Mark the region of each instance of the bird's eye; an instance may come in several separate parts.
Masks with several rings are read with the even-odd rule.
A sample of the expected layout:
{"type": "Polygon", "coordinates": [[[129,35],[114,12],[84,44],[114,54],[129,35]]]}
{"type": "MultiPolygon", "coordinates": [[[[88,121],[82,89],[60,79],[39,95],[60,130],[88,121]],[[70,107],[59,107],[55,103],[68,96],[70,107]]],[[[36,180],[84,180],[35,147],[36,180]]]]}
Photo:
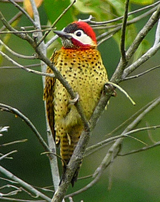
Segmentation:
{"type": "Polygon", "coordinates": [[[75,33],[76,36],[80,37],[83,33],[83,31],[79,30],[78,29],[75,33]]]}

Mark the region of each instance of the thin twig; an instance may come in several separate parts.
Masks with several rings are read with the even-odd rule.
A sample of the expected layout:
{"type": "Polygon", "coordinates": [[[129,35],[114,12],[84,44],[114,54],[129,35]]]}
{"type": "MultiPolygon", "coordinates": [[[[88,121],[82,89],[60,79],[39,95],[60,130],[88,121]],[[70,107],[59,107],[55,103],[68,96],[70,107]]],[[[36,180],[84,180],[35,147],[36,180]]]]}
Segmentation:
{"type": "MultiPolygon", "coordinates": [[[[39,46],[37,47],[36,43],[35,42],[30,36],[22,34],[16,32],[17,30],[11,27],[8,23],[0,11],[0,18],[3,24],[11,31],[15,31],[15,35],[16,35],[22,39],[23,39],[29,42],[30,44],[35,50],[39,59],[41,60],[52,69],[55,75],[55,76],[62,84],[66,89],[70,95],[73,100],[76,98],[76,93],[74,92],[69,84],[63,77],[53,64],[45,55],[46,55],[45,50],[41,50],[39,46]]],[[[77,110],[80,115],[85,128],[88,130],[91,130],[88,128],[90,128],[87,120],[84,114],[81,106],[79,102],[76,102],[75,107],[76,105],[77,110]]],[[[4,55],[4,53],[1,54],[4,55]]],[[[17,62],[16,65],[18,65],[17,62]]]]}
{"type": "MultiPolygon", "coordinates": [[[[56,154],[56,146],[48,124],[47,115],[45,112],[46,117],[46,121],[47,133],[48,143],[50,151],[52,151],[53,152],[49,154],[49,160],[51,168],[51,172],[54,188],[56,191],[58,187],[60,179],[59,174],[57,158],[55,154],[56,154]]],[[[41,39],[42,37],[42,32],[38,32],[37,38],[35,38],[36,42],[36,46],[34,49],[40,53],[40,55],[43,54],[43,58],[46,58],[47,51],[46,48],[47,48],[43,40],[42,43],[37,46],[37,41],[41,39]]],[[[40,18],[39,15],[35,2],[32,0],[30,0],[32,5],[33,11],[36,27],[37,30],[41,30],[40,18]]],[[[41,68],[42,72],[46,71],[46,65],[45,61],[42,60],[41,63],[41,68]]],[[[43,88],[45,84],[45,79],[43,76],[42,80],[43,84],[43,88]]],[[[46,106],[44,101],[45,108],[46,110],[46,106]]]]}
{"type": "MultiPolygon", "coordinates": [[[[17,152],[17,150],[14,150],[6,154],[5,154],[4,155],[0,157],[0,160],[2,160],[7,157],[9,158],[8,156],[14,153],[16,153],[17,152]]],[[[10,158],[11,158],[11,157],[10,158]]]]}
{"type": "Polygon", "coordinates": [[[125,5],[125,10],[123,20],[122,27],[121,42],[120,47],[122,58],[123,64],[125,67],[125,65],[127,61],[126,61],[125,46],[126,33],[126,29],[127,23],[128,14],[129,0],[126,0],[125,5]]]}
{"type": "MultiPolygon", "coordinates": [[[[145,62],[152,56],[160,49],[160,20],[158,20],[158,23],[155,36],[155,40],[153,46],[144,54],[137,60],[135,62],[125,69],[123,75],[122,74],[122,79],[123,79],[136,69],[142,64],[145,62]]],[[[157,8],[157,11],[159,17],[160,15],[160,5],[158,10],[157,8]]],[[[154,17],[156,18],[156,13],[155,15],[153,18],[154,20],[154,17]]]]}
{"type": "Polygon", "coordinates": [[[14,174],[10,172],[1,166],[0,167],[0,172],[9,178],[15,181],[23,187],[28,190],[34,194],[35,194],[36,197],[42,197],[40,198],[44,199],[49,202],[51,201],[51,199],[42,193],[40,192],[32,186],[19,178],[17,176],[13,175],[14,174]]]}
{"type": "MultiPolygon", "coordinates": [[[[76,1],[77,0],[73,0],[67,8],[65,9],[64,10],[55,21],[51,26],[52,30],[54,28],[57,23],[64,15],[73,5],[76,1]]],[[[49,30],[49,32],[48,30],[40,40],[37,45],[38,47],[43,40],[44,42],[44,40],[48,34],[49,34],[51,30],[49,30]]]]}
{"type": "Polygon", "coordinates": [[[14,108],[8,105],[7,105],[0,103],[0,107],[1,111],[4,111],[12,113],[16,115],[22,119],[31,129],[34,133],[45,150],[46,152],[50,152],[50,151],[47,145],[40,134],[37,130],[36,128],[30,120],[23,114],[17,109],[14,108]]]}
{"type": "Polygon", "coordinates": [[[158,105],[160,104],[160,97],[159,97],[138,116],[132,123],[127,126],[125,130],[121,133],[122,137],[122,138],[117,139],[113,145],[112,145],[103,159],[100,165],[95,171],[93,175],[94,179],[91,182],[81,189],[75,192],[68,195],[65,196],[68,197],[76,195],[87,190],[97,183],[99,180],[101,176],[104,171],[110,164],[113,157],[115,158],[119,153],[119,148],[123,140],[126,136],[125,134],[132,130],[144,117],[146,115],[158,105]],[[122,136],[125,135],[125,137],[122,136]]]}
{"type": "Polygon", "coordinates": [[[33,25],[35,25],[33,20],[25,10],[20,6],[16,3],[17,2],[13,0],[9,0],[12,4],[20,10],[29,20],[33,25]]]}
{"type": "MultiPolygon", "coordinates": [[[[115,28],[111,30],[110,30],[107,32],[105,32],[97,37],[98,42],[98,46],[100,44],[104,41],[108,39],[109,36],[109,39],[111,35],[112,36],[116,33],[121,30],[122,24],[123,23],[120,23],[116,25],[112,25],[105,27],[106,28],[115,28]]],[[[136,17],[131,20],[127,21],[127,26],[137,22],[141,20],[154,12],[157,8],[156,7],[136,17]]],[[[102,27],[101,29],[103,28],[104,29],[104,27],[102,27]]],[[[98,28],[99,29],[100,29],[100,27],[98,28]]]]}
{"type": "MultiPolygon", "coordinates": [[[[107,24],[115,22],[123,19],[123,16],[117,18],[115,18],[111,20],[99,22],[94,21],[90,20],[93,18],[86,19],[88,20],[88,24],[89,22],[92,26],[96,25],[94,26],[98,25],[96,26],[105,25],[106,27],[107,24]]],[[[128,16],[132,15],[145,10],[150,8],[155,7],[160,3],[160,1],[158,1],[150,5],[148,5],[142,8],[132,11],[128,13],[128,16]]]]}
{"type": "Polygon", "coordinates": [[[122,80],[124,81],[132,79],[138,78],[145,75],[145,74],[150,73],[150,72],[159,68],[160,68],[160,65],[153,67],[143,72],[136,75],[131,76],[127,77],[126,77],[122,80]]]}
{"type": "Polygon", "coordinates": [[[123,127],[128,124],[132,121],[134,120],[132,119],[134,119],[143,111],[155,101],[157,100],[157,98],[148,103],[143,107],[131,116],[125,121],[117,127],[114,129],[108,134],[105,136],[110,136],[117,132],[119,130],[123,127]]]}
{"type": "MultiPolygon", "coordinates": [[[[19,12],[10,20],[9,21],[8,23],[11,24],[15,21],[19,19],[22,15],[22,12],[21,11],[19,12]]],[[[0,30],[0,32],[1,34],[3,30],[7,28],[4,26],[2,26],[0,30]]]]}
{"type": "MultiPolygon", "coordinates": [[[[137,49],[144,38],[153,27],[158,20],[159,19],[160,11],[160,5],[158,8],[152,15],[145,25],[137,35],[135,39],[132,44],[126,52],[126,59],[128,63],[129,61],[137,49]]],[[[111,81],[116,83],[121,81],[121,77],[124,78],[127,76],[128,76],[128,72],[123,73],[123,69],[124,70],[127,64],[124,67],[122,60],[123,59],[121,59],[118,65],[116,70],[113,75],[111,79],[111,81]],[[123,77],[122,75],[123,74],[123,77]]]]}
{"type": "Polygon", "coordinates": [[[21,140],[17,140],[10,142],[2,144],[0,144],[0,147],[4,146],[2,147],[7,146],[14,144],[21,143],[28,141],[28,139],[23,139],[21,140]]]}
{"type": "Polygon", "coordinates": [[[0,11],[0,19],[5,27],[10,31],[13,31],[15,35],[21,38],[22,39],[27,40],[31,45],[32,43],[32,47],[33,46],[37,45],[34,43],[34,41],[29,35],[20,33],[10,25],[4,17],[2,13],[0,11]]]}
{"type": "Polygon", "coordinates": [[[17,58],[30,59],[37,59],[36,56],[32,55],[34,56],[28,56],[17,53],[11,49],[4,43],[2,42],[4,41],[0,40],[0,44],[3,45],[6,49],[7,50],[11,53],[12,53],[12,55],[19,57],[17,58]]]}
{"type": "Polygon", "coordinates": [[[15,33],[24,34],[34,33],[41,32],[45,32],[51,30],[52,30],[52,28],[42,29],[38,29],[34,30],[36,29],[28,30],[29,31],[25,30],[25,27],[21,27],[22,30],[10,31],[0,31],[0,34],[17,34],[15,33]]]}
{"type": "MultiPolygon", "coordinates": [[[[28,72],[28,73],[32,73],[42,76],[46,76],[53,77],[54,79],[55,75],[53,74],[42,72],[38,72],[40,71],[33,70],[29,68],[27,68],[24,66],[18,63],[7,55],[1,51],[0,50],[0,54],[4,57],[9,61],[11,62],[19,68],[24,70],[28,72]]],[[[0,67],[1,70],[3,67],[0,67]]]]}
{"type": "Polygon", "coordinates": [[[137,153],[148,150],[149,149],[156,148],[154,147],[160,146],[160,141],[158,142],[157,142],[152,145],[147,146],[139,149],[130,151],[131,152],[123,153],[119,153],[118,156],[127,156],[128,155],[137,153]]]}
{"type": "MultiPolygon", "coordinates": [[[[17,66],[1,66],[0,69],[19,69],[19,67],[17,66]]],[[[23,67],[25,68],[34,67],[32,68],[36,67],[39,67],[41,65],[39,64],[32,64],[28,65],[24,65],[23,67]]],[[[48,74],[48,76],[49,76],[49,75],[48,74]]]]}
{"type": "Polygon", "coordinates": [[[154,55],[155,55],[160,48],[160,41],[155,48],[155,46],[151,47],[148,51],[137,60],[132,64],[124,70],[124,72],[122,76],[122,80],[126,78],[126,76],[127,76],[131,73],[141,65],[144,63],[154,55]]]}
{"type": "Polygon", "coordinates": [[[46,200],[28,200],[15,198],[3,197],[0,198],[2,200],[8,201],[12,201],[13,202],[13,201],[18,202],[46,202],[46,200]]]}

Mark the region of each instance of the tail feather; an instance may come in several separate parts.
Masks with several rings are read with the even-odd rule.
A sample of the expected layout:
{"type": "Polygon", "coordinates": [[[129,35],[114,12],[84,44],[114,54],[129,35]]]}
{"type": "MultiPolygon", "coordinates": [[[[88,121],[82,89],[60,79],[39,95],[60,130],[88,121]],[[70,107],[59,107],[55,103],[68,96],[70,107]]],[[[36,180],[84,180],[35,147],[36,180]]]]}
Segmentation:
{"type": "Polygon", "coordinates": [[[73,176],[71,182],[73,188],[74,184],[77,180],[80,168],[81,164],[76,170],[73,176]]]}
{"type": "MultiPolygon", "coordinates": [[[[78,176],[81,165],[80,163],[80,165],[76,170],[71,180],[71,184],[73,188],[75,182],[77,181],[78,176]]],[[[61,184],[61,183],[64,179],[65,174],[66,170],[66,165],[63,166],[63,171],[59,185],[61,184]]]]}
{"type": "MultiPolygon", "coordinates": [[[[77,144],[82,130],[82,126],[75,126],[77,127],[72,127],[72,130],[60,137],[60,152],[62,159],[63,172],[62,176],[61,181],[63,181],[66,170],[67,165],[70,159],[77,144]]],[[[80,165],[75,172],[71,181],[72,186],[74,186],[74,184],[77,180],[78,175],[80,167],[80,165]]]]}

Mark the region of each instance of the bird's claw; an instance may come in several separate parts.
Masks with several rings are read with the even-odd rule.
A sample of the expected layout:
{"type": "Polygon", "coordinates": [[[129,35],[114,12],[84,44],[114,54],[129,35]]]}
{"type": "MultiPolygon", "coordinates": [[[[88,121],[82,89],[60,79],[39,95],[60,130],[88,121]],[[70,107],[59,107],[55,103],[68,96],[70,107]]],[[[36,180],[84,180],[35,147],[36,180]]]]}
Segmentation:
{"type": "Polygon", "coordinates": [[[75,105],[75,103],[77,103],[79,99],[79,95],[80,94],[76,93],[76,97],[73,99],[69,100],[69,105],[75,105]]]}
{"type": "Polygon", "coordinates": [[[106,83],[104,86],[104,92],[108,94],[112,94],[110,95],[116,97],[117,96],[117,92],[115,91],[115,87],[111,84],[110,83],[106,83]]]}

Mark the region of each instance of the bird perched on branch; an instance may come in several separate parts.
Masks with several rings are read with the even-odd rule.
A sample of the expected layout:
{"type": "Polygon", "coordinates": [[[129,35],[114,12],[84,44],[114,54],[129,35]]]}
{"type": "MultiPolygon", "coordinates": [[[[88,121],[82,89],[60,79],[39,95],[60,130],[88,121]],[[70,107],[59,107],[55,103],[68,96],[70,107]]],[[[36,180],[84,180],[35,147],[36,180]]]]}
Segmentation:
{"type": "MultiPolygon", "coordinates": [[[[78,101],[82,107],[84,115],[86,116],[87,120],[89,120],[100,98],[101,93],[105,83],[108,81],[107,73],[102,61],[101,55],[97,49],[97,45],[96,36],[92,28],[86,23],[82,21],[77,21],[70,24],[62,31],[54,31],[62,40],[63,47],[52,55],[51,60],[55,66],[61,74],[68,82],[72,88],[74,92],[78,93],[79,97],[78,101]]],[[[71,101],[71,97],[65,88],[58,79],[50,77],[46,77],[46,80],[44,92],[44,98],[46,101],[46,107],[48,119],[49,124],[55,140],[56,144],[60,144],[60,154],[62,159],[62,163],[64,171],[65,172],[68,163],[77,144],[84,127],[80,116],[75,106],[71,101]]],[[[79,169],[78,168],[72,179],[71,184],[74,185],[74,183],[77,179],[79,169]]],[[[47,69],[47,73],[53,73],[49,66],[47,69]]]]}

